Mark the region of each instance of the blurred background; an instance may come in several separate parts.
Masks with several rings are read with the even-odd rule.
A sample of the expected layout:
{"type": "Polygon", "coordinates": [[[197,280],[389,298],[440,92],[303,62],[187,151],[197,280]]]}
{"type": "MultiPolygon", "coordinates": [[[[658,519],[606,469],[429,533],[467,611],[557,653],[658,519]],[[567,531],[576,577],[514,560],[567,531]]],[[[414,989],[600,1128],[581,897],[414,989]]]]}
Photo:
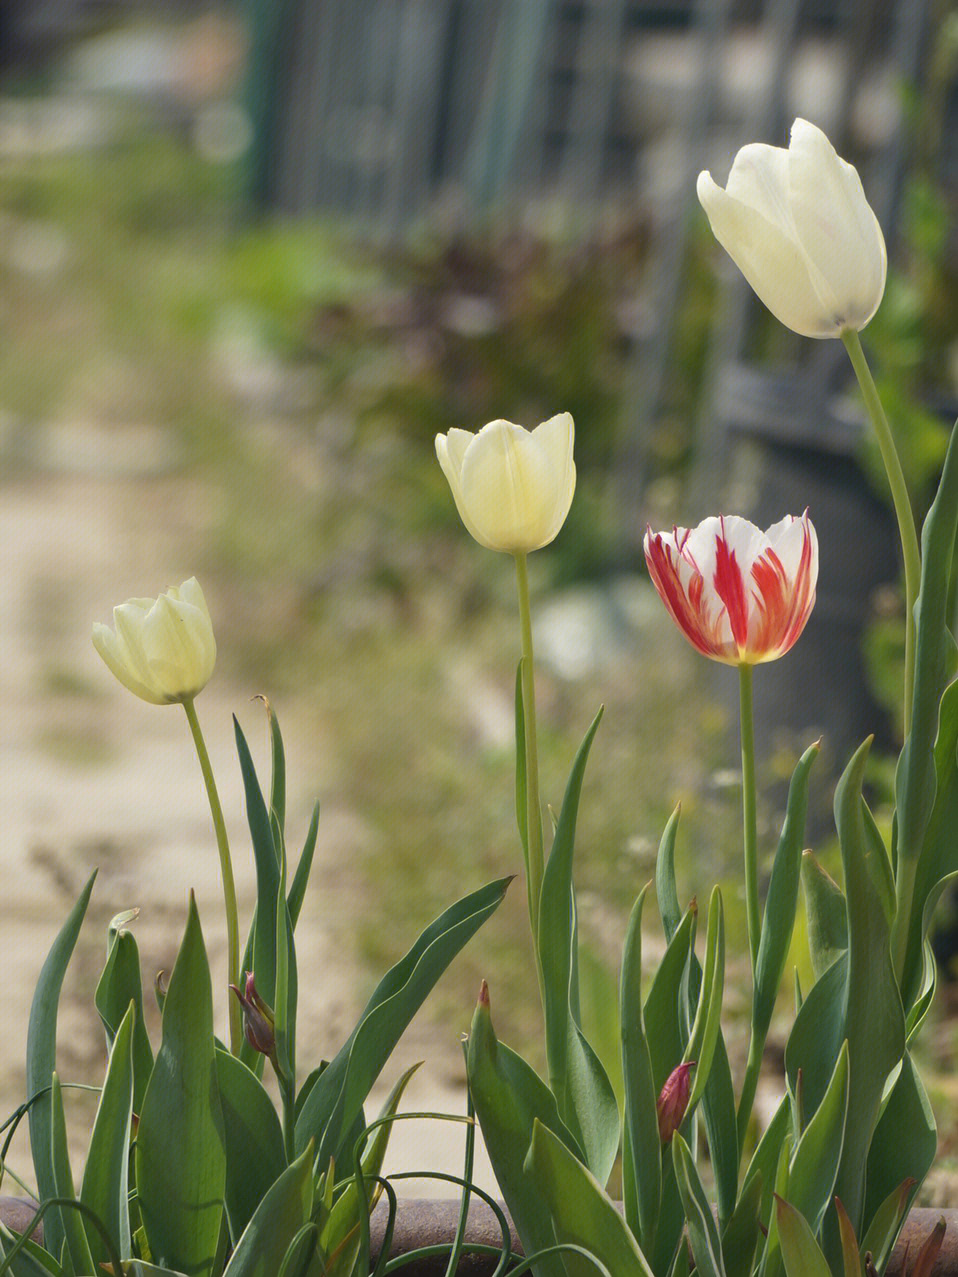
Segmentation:
{"type": "MultiPolygon", "coordinates": [[[[482,550],[465,534],[434,456],[434,434],[503,417],[531,426],[562,410],[576,418],[577,497],[562,535],[533,560],[544,798],[558,805],[575,748],[600,702],[608,706],[590,762],[576,850],[589,1017],[614,1063],[608,1016],[626,913],[651,871],[663,823],[680,800],[679,873],[686,898],[722,877],[732,926],[742,935],[735,676],[698,658],[672,626],[649,584],[641,557],[642,531],[730,510],[766,525],[809,506],[823,549],[818,605],[800,645],[756,676],[765,866],[774,851],[788,777],[802,747],[824,732],[809,837],[829,864],[831,788],[850,749],[876,730],[872,802],[887,814],[901,668],[898,552],[884,486],[839,343],[802,342],[767,318],[712,238],[693,192],[701,168],[724,184],[733,155],[748,140],[783,144],[797,114],[816,122],[860,171],[889,243],[890,275],[883,307],[863,336],[903,453],[916,509],[927,508],[958,398],[958,4],[942,0],[0,0],[0,729],[0,927],[6,958],[0,1108],[21,1100],[26,1022],[34,978],[58,925],[94,865],[101,875],[61,1015],[61,1074],[98,1079],[104,1047],[91,999],[110,916],[134,905],[146,973],[172,964],[193,885],[214,963],[225,953],[215,849],[183,715],[133,700],[97,661],[88,632],[117,603],[199,576],[214,616],[220,663],[199,704],[227,810],[245,907],[254,889],[229,714],[236,712],[265,767],[265,716],[250,696],[268,694],[287,736],[294,845],[318,796],[323,807],[314,884],[300,923],[301,1056],[311,1064],[336,1050],[376,977],[451,899],[521,864],[513,811],[513,691],[518,645],[511,560],[482,550]]],[[[500,1035],[538,1059],[538,1012],[520,883],[419,1016],[401,1059],[428,1058],[414,1101],[463,1110],[460,1033],[486,976],[500,1035]]],[[[946,995],[925,1059],[933,1095],[949,1097],[955,1044],[946,995]]]]}

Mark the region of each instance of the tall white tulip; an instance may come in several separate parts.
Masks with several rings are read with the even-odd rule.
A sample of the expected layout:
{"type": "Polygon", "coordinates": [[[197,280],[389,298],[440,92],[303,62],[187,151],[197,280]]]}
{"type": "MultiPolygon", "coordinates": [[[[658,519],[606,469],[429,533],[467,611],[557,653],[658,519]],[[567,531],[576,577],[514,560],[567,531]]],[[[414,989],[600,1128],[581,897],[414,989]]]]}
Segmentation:
{"type": "Polygon", "coordinates": [[[570,414],[562,412],[530,431],[504,420],[491,421],[476,434],[456,428],[435,438],[437,455],[466,528],[479,543],[491,549],[519,555],[541,548],[555,539],[568,513],[574,492],[576,475],[573,457],[574,425],[570,414]]]}
{"type": "Polygon", "coordinates": [[[806,120],[795,119],[787,150],[755,142],[742,148],[736,156],[724,191],[706,171],[698,175],[697,192],[715,235],[764,304],[785,326],[806,337],[828,338],[863,329],[876,312],[884,290],[887,266],[886,248],[879,223],[866,199],[857,170],[839,157],[824,133],[806,120]]]}
{"type": "Polygon", "coordinates": [[[93,626],[93,642],[97,651],[120,682],[142,699],[155,704],[172,704],[190,702],[210,679],[215,664],[216,648],[210,616],[202,590],[194,577],[177,588],[172,588],[156,599],[132,599],[113,609],[114,629],[99,623],[93,626]]]}

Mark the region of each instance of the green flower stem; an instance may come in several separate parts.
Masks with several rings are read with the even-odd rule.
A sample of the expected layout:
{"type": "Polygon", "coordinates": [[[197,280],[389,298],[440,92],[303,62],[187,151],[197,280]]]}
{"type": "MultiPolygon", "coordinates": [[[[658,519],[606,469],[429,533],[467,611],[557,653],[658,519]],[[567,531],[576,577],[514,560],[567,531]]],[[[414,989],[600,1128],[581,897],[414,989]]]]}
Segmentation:
{"type": "Polygon", "coordinates": [[[744,1152],[749,1123],[753,1107],[765,1044],[764,1036],[760,1041],[752,1025],[748,1054],[742,1088],[739,1100],[737,1116],[738,1145],[741,1156],[744,1152]]]}
{"type": "Polygon", "coordinates": [[[906,484],[890,427],[864,354],[858,332],[853,329],[842,333],[842,339],[848,353],[862,392],[866,408],[877,437],[890,487],[899,528],[904,563],[906,623],[905,636],[904,732],[906,737],[910,732],[916,656],[916,638],[914,609],[920,583],[920,550],[914,518],[906,484]]]}
{"type": "Polygon", "coordinates": [[[522,665],[521,678],[525,747],[526,811],[525,848],[529,915],[538,964],[539,903],[544,869],[543,841],[539,791],[533,644],[526,554],[518,552],[515,556],[521,631],[521,645],[522,665]]]}
{"type": "Polygon", "coordinates": [[[739,664],[743,805],[744,855],[748,942],[753,982],[756,967],[760,934],[757,863],[757,821],[753,705],[753,669],[751,664],[743,662],[739,664]]]}
{"type": "MultiPolygon", "coordinates": [[[[225,903],[228,951],[228,982],[240,988],[238,911],[230,851],[224,818],[208,753],[196,713],[193,697],[183,701],[206,788],[219,852],[225,903]]],[[[241,1012],[238,999],[228,992],[230,1050],[234,1056],[239,1054],[242,1038],[241,1012]]]]}

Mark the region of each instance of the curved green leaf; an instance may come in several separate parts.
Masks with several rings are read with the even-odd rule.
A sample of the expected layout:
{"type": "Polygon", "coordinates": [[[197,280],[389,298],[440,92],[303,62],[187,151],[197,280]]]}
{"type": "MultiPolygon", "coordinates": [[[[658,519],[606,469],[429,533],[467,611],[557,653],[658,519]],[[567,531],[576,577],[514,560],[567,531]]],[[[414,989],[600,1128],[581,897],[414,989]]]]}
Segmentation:
{"type": "Polygon", "coordinates": [[[674,850],[681,808],[679,803],[672,813],[665,827],[658,849],[655,873],[655,891],[667,945],[671,942],[681,920],[681,910],[679,905],[674,868],[674,850]]]}
{"type": "Polygon", "coordinates": [[[216,1074],[221,1106],[226,1157],[225,1201],[231,1237],[235,1244],[269,1189],[287,1167],[282,1127],[273,1103],[261,1082],[247,1066],[219,1046],[215,1053],[216,1074]]]}
{"type": "Polygon", "coordinates": [[[695,1017],[683,1059],[697,1061],[694,1080],[689,1099],[690,1111],[702,1095],[710,1073],[716,1043],[720,1030],[720,1020],[724,987],[725,948],[724,915],[720,889],[715,886],[710,897],[708,917],[704,971],[695,1017]]]}
{"type": "Polygon", "coordinates": [[[307,887],[318,837],[320,806],[317,801],[313,809],[306,837],[294,874],[287,901],[291,925],[294,929],[298,920],[307,887]]]}
{"type": "MultiPolygon", "coordinates": [[[[528,1173],[551,1213],[558,1241],[579,1245],[595,1255],[615,1277],[653,1277],[652,1270],[628,1227],[598,1182],[558,1136],[536,1119],[533,1125],[532,1139],[526,1163],[528,1173]]],[[[567,1258],[566,1265],[571,1274],[585,1271],[586,1265],[574,1265],[567,1258]]]]}
{"type": "Polygon", "coordinates": [[[785,818],[771,873],[762,924],[756,965],[752,1012],[752,1032],[764,1043],[772,1017],[792,936],[797,906],[808,798],[809,774],[820,748],[817,742],[804,752],[795,769],[790,783],[785,818]]]}
{"type": "Polygon", "coordinates": [[[762,1176],[757,1172],[746,1185],[723,1232],[721,1241],[723,1264],[727,1277],[751,1277],[753,1261],[760,1234],[760,1211],[763,1188],[762,1176]]]}
{"type": "Polygon", "coordinates": [[[847,1044],[843,1044],[826,1094],[797,1142],[789,1168],[787,1192],[789,1203],[805,1217],[814,1233],[818,1232],[830,1201],[839,1168],[846,1131],[846,1116],[849,1105],[849,1053],[847,1044]]]}
{"type": "Polygon", "coordinates": [[[657,1095],[668,1076],[681,1059],[687,1037],[683,1016],[683,1004],[687,1002],[689,970],[698,907],[693,901],[673,935],[654,975],[644,1006],[644,1018],[652,1065],[654,1087],[657,1095]]]}
{"type": "MultiPolygon", "coordinates": [[[[51,1154],[56,1192],[59,1198],[75,1200],[76,1196],[68,1149],[68,1141],[62,1099],[62,1093],[58,1077],[55,1071],[52,1077],[51,1098],[51,1154]]],[[[65,1235],[65,1245],[62,1262],[67,1271],[82,1275],[93,1272],[93,1262],[85,1228],[86,1222],[75,1209],[60,1207],[60,1213],[65,1235]]]]}
{"type": "Polygon", "coordinates": [[[869,1228],[883,1201],[906,1181],[913,1181],[915,1190],[921,1184],[932,1165],[937,1149],[937,1127],[928,1097],[910,1052],[906,1052],[899,1075],[877,1122],[868,1153],[864,1223],[865,1229],[869,1228]]]}
{"type": "Polygon", "coordinates": [[[798,1074],[801,1069],[803,1103],[807,1115],[814,1113],[825,1092],[844,1040],[844,1011],[848,973],[848,955],[846,950],[826,970],[809,991],[796,1016],[786,1045],[785,1062],[789,1088],[793,1095],[798,1093],[798,1074]]]}
{"type": "MultiPolygon", "coordinates": [[[[115,1035],[91,1137],[79,1199],[96,1213],[112,1238],[120,1259],[133,1258],[129,1213],[129,1169],[134,1089],[133,1038],[137,1014],[135,1004],[131,1001],[115,1035]]],[[[107,1263],[109,1256],[105,1244],[97,1231],[91,1228],[88,1232],[90,1250],[95,1263],[107,1263]]]]}
{"type": "Polygon", "coordinates": [[[672,1140],[672,1160],[687,1222],[689,1241],[699,1277],[725,1277],[725,1272],[720,1238],[710,1204],[694,1163],[690,1149],[680,1134],[676,1132],[672,1140]]]}
{"type": "MultiPolygon", "coordinates": [[[[39,1096],[29,1110],[30,1139],[39,1201],[57,1196],[51,1155],[52,1139],[52,1103],[49,1092],[40,1095],[50,1087],[56,1060],[56,1033],[58,1004],[63,980],[89,901],[96,874],[94,870],[58,934],[42,967],[34,993],[28,1025],[26,1055],[26,1088],[28,1097],[39,1096]]],[[[48,1251],[58,1255],[64,1240],[64,1231],[59,1210],[54,1208],[45,1215],[45,1234],[48,1251]]]]}
{"type": "Polygon", "coordinates": [[[661,1194],[661,1149],[656,1108],[657,1094],[653,1081],[651,1059],[644,1021],[641,991],[641,922],[644,903],[648,889],[644,888],[637,898],[629,921],[623,955],[620,982],[620,1026],[625,1097],[623,1124],[623,1196],[625,1219],[643,1250],[650,1250],[657,1224],[661,1194]]]}
{"type": "Polygon", "coordinates": [[[131,932],[119,929],[111,937],[107,960],[95,992],[95,1004],[106,1032],[109,1045],[112,1046],[120,1024],[132,1002],[136,1008],[132,1034],[134,1092],[133,1104],[135,1112],[140,1110],[153,1063],[153,1054],[143,1017],[143,1003],[139,956],[136,941],[131,932]]]}
{"type": "Polygon", "coordinates": [[[782,1197],[776,1197],[776,1217],[778,1231],[787,1277],[831,1277],[831,1270],[804,1216],[782,1197]]]}
{"type": "Polygon", "coordinates": [[[226,1268],[224,1277],[276,1277],[290,1246],[305,1224],[309,1223],[313,1200],[312,1164],[313,1150],[311,1143],[269,1189],[240,1238],[226,1268]]]}
{"type": "Polygon", "coordinates": [[[742,1196],[748,1193],[753,1182],[759,1182],[762,1186],[759,1207],[759,1218],[763,1226],[767,1228],[771,1217],[776,1170],[779,1164],[783,1143],[791,1128],[791,1102],[786,1094],[780,1103],[764,1132],[751,1158],[743,1181],[742,1196]]]}
{"type": "Polygon", "coordinates": [[[479,927],[500,904],[511,878],[497,880],[466,896],[441,915],[424,931],[410,951],[387,973],[371,997],[358,1024],[336,1057],[315,1081],[297,1117],[295,1136],[297,1150],[301,1150],[312,1137],[318,1140],[318,1163],[324,1169],[332,1156],[341,1163],[342,1142],[363,1106],[366,1096],[403,1031],[450,962],[479,927]]]}
{"type": "Polygon", "coordinates": [[[171,975],[163,1010],[162,1039],[145,1097],[138,1128],[135,1164],[139,1211],[152,1256],[159,1265],[179,1269],[189,1277],[205,1277],[212,1272],[222,1222],[226,1175],[223,1120],[216,1075],[210,973],[195,903],[191,894],[185,935],[171,975]]]}
{"type": "MultiPolygon", "coordinates": [[[[556,1239],[550,1213],[537,1183],[525,1173],[525,1160],[535,1120],[548,1127],[581,1158],[581,1151],[559,1115],[555,1097],[539,1076],[522,1058],[497,1040],[491,1021],[488,990],[484,982],[470,1030],[466,1054],[466,1067],[470,1091],[489,1157],[525,1253],[529,1255],[554,1244],[556,1239]]],[[[556,1255],[538,1262],[536,1271],[543,1277],[564,1277],[563,1263],[556,1255]]]]}
{"type": "Polygon", "coordinates": [[[807,850],[802,854],[801,875],[806,909],[809,947],[813,971],[817,980],[848,949],[848,922],[844,895],[840,887],[820,865],[813,852],[807,850]]]}

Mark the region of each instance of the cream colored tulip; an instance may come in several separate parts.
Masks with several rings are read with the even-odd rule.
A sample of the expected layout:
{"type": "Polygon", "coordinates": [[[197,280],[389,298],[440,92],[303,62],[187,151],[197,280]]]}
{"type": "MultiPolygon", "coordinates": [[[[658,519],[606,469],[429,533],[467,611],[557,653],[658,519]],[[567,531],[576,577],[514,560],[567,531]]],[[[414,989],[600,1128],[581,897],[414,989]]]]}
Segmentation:
{"type": "Polygon", "coordinates": [[[745,146],[737,153],[724,191],[706,171],[698,176],[697,193],[714,233],[764,304],[783,324],[801,335],[817,338],[839,337],[846,330],[862,330],[875,314],[883,294],[888,264],[882,230],[866,199],[857,169],[840,158],[821,129],[802,119],[795,120],[787,150],[758,143],[745,146]]]}
{"type": "Polygon", "coordinates": [[[573,458],[574,425],[570,414],[562,412],[530,431],[504,420],[491,421],[476,434],[456,428],[435,438],[437,455],[466,528],[479,543],[496,551],[521,554],[543,547],[556,537],[569,511],[575,487],[575,468],[573,458]]]}
{"type": "Polygon", "coordinates": [[[113,609],[114,630],[98,622],[93,628],[93,642],[97,651],[120,682],[139,697],[153,704],[174,704],[189,701],[205,686],[212,674],[216,655],[216,646],[209,613],[202,590],[194,577],[177,588],[172,588],[156,599],[132,599],[113,609]]]}

